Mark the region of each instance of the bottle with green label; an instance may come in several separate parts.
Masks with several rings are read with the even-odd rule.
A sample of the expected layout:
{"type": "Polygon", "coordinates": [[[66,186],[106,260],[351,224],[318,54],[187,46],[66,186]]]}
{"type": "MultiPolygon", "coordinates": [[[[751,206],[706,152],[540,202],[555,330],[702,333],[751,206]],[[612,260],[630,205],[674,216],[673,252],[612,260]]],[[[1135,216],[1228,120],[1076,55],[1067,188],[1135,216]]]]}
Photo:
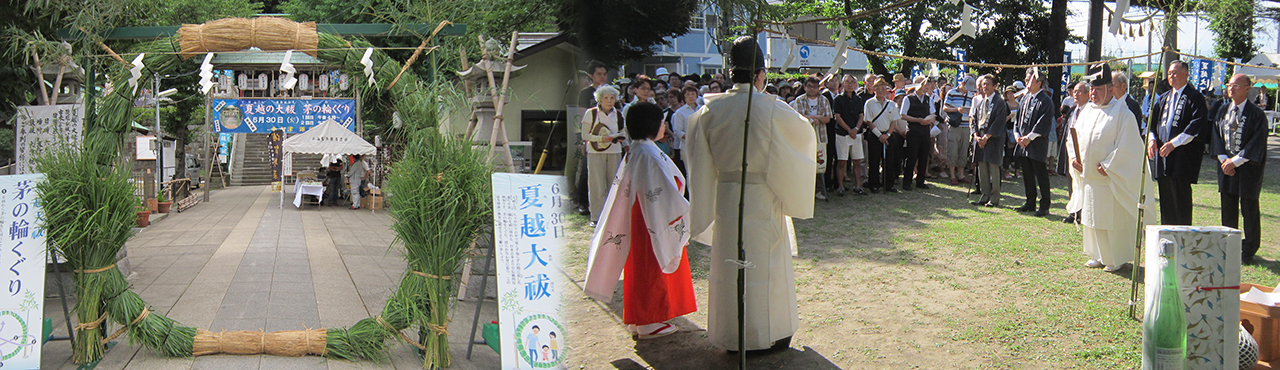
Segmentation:
{"type": "Polygon", "coordinates": [[[1156,267],[1160,269],[1158,274],[1159,279],[1151,283],[1159,284],[1153,297],[1145,312],[1143,326],[1143,370],[1184,370],[1186,361],[1187,331],[1182,301],[1176,275],[1175,244],[1168,240],[1161,240],[1160,258],[1156,267]]]}

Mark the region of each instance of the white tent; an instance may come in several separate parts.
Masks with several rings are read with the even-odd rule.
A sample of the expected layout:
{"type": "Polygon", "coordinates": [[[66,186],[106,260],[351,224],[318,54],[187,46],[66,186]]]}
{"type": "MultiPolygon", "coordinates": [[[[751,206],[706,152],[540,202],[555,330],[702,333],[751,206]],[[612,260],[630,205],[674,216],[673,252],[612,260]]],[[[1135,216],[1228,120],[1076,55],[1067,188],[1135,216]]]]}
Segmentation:
{"type": "Polygon", "coordinates": [[[282,146],[286,157],[286,163],[292,160],[291,153],[314,154],[320,154],[325,155],[320,165],[326,165],[340,159],[344,155],[375,155],[376,147],[333,120],[329,119],[299,135],[285,139],[282,146]]]}
{"type": "Polygon", "coordinates": [[[1247,63],[1249,66],[1241,66],[1236,69],[1236,73],[1244,74],[1253,78],[1254,82],[1261,81],[1280,81],[1280,69],[1271,69],[1280,67],[1280,54],[1272,54],[1260,53],[1247,63]],[[1254,66],[1267,67],[1261,68],[1254,66]]]}

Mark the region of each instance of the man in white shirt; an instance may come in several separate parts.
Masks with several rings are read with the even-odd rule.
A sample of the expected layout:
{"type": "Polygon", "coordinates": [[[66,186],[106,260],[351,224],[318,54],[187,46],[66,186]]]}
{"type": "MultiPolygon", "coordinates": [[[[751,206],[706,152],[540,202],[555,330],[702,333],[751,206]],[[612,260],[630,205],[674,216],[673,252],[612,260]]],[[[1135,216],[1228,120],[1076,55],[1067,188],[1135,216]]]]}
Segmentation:
{"type": "MultiPolygon", "coordinates": [[[[863,115],[864,123],[869,129],[868,133],[865,138],[868,149],[868,187],[872,193],[877,193],[879,188],[884,187],[886,192],[897,193],[892,184],[896,183],[897,173],[893,165],[884,161],[888,146],[895,141],[891,140],[894,123],[900,120],[900,115],[896,104],[890,98],[891,93],[889,83],[884,79],[876,79],[871,89],[875,92],[875,97],[867,100],[864,104],[863,115]]],[[[901,138],[895,142],[901,145],[901,138]]]]}
{"type": "MultiPolygon", "coordinates": [[[[817,155],[818,163],[818,175],[821,176],[826,170],[828,157],[826,151],[828,147],[828,123],[832,121],[833,113],[830,100],[822,95],[822,88],[819,80],[811,76],[804,81],[805,95],[792,101],[791,107],[808,119],[813,126],[816,134],[819,148],[817,155]]],[[[827,199],[822,188],[815,193],[815,198],[823,200],[827,199]]]]}

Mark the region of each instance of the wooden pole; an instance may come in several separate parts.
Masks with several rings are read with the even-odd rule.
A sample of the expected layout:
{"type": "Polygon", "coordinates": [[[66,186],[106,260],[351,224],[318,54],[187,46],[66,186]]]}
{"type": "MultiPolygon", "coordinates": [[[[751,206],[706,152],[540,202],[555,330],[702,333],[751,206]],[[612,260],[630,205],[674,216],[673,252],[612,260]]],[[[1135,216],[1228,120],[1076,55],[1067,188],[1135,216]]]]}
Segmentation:
{"type": "Polygon", "coordinates": [[[494,154],[493,152],[496,146],[497,140],[497,125],[502,116],[501,105],[498,104],[498,92],[495,78],[492,70],[493,62],[488,50],[484,49],[485,45],[484,40],[478,36],[483,52],[483,57],[482,62],[487,62],[485,66],[486,73],[490,89],[490,98],[494,100],[495,108],[495,115],[494,120],[491,126],[491,135],[488,148],[489,152],[486,156],[486,163],[491,163],[494,154]]]}

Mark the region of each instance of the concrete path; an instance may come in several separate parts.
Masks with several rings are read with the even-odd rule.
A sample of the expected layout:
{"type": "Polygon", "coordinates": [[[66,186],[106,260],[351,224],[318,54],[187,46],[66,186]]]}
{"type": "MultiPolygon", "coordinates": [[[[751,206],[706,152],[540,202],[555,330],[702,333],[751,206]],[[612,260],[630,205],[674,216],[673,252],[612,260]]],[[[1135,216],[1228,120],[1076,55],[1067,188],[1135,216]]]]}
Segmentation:
{"type": "MultiPolygon", "coordinates": [[[[342,207],[292,207],[292,194],[286,194],[286,204],[281,210],[279,194],[266,187],[235,187],[215,192],[210,203],[202,203],[182,213],[175,213],[143,230],[128,243],[129,262],[133,267],[130,283],[154,310],[189,326],[211,330],[301,330],[305,328],[348,327],[359,320],[379,314],[406,269],[399,247],[389,248],[395,238],[386,212],[353,211],[342,207]]],[[[96,368],[101,369],[295,369],[422,368],[416,349],[400,342],[390,343],[389,361],[380,363],[331,360],[313,356],[299,357],[214,355],[188,359],[161,358],[121,337],[96,368]]],[[[477,344],[471,360],[464,359],[480,277],[474,278],[469,298],[453,307],[453,319],[448,328],[453,359],[452,369],[498,369],[498,356],[486,346],[477,344]]],[[[69,341],[49,342],[42,352],[42,369],[72,369],[69,341]]],[[[55,335],[66,335],[59,300],[46,298],[45,315],[55,319],[55,335]]],[[[481,322],[497,318],[493,300],[484,303],[481,322]]],[[[492,298],[494,281],[490,279],[488,297],[492,298]]],[[[416,330],[405,330],[405,334],[416,339],[416,330]]]]}

